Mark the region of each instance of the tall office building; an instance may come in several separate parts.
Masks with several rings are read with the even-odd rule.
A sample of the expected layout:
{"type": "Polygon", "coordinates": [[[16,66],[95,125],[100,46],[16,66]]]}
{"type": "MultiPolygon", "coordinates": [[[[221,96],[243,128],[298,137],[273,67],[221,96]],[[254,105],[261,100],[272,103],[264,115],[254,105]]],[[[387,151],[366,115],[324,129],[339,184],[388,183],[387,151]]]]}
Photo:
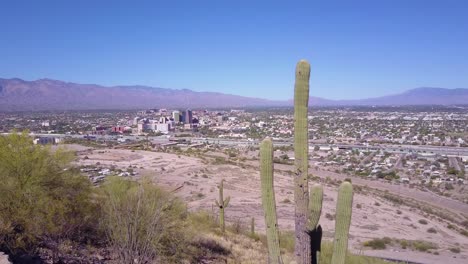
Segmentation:
{"type": "Polygon", "coordinates": [[[192,110],[186,110],[185,112],[184,119],[184,123],[187,124],[191,124],[192,122],[193,117],[192,110]]]}
{"type": "Polygon", "coordinates": [[[180,122],[181,116],[179,111],[174,111],[172,112],[172,116],[174,120],[174,121],[176,124],[180,122]]]}

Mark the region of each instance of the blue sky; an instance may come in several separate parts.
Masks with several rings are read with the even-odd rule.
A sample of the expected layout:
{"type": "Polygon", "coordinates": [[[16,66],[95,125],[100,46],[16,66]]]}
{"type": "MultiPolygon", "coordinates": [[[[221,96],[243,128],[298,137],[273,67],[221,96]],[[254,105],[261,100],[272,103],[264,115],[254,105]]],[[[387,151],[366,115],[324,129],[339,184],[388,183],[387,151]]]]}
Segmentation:
{"type": "Polygon", "coordinates": [[[352,99],[391,94],[422,86],[453,88],[468,88],[468,0],[427,0],[259,1],[203,1],[84,1],[38,1],[6,0],[0,2],[1,17],[0,30],[0,78],[18,77],[28,80],[49,78],[82,83],[95,83],[105,85],[128,85],[137,84],[178,89],[186,88],[198,91],[212,91],[274,99],[288,99],[293,97],[294,71],[295,63],[303,57],[311,62],[311,95],[335,99],[352,99]]]}

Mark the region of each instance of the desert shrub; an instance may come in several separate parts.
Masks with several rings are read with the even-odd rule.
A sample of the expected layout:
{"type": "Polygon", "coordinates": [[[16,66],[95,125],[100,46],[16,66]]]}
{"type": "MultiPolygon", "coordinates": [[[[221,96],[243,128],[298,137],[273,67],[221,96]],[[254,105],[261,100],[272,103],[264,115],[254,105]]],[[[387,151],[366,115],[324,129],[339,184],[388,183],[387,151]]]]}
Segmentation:
{"type": "Polygon", "coordinates": [[[233,233],[238,234],[242,234],[246,233],[247,229],[245,225],[240,219],[236,219],[232,224],[228,226],[228,230],[232,232],[233,233]]]}
{"type": "Polygon", "coordinates": [[[89,180],[66,167],[74,155],[59,149],[53,153],[48,147],[35,145],[25,131],[21,134],[13,134],[4,137],[0,135],[0,248],[4,248],[12,254],[28,253],[32,254],[40,243],[47,241],[57,241],[61,239],[75,240],[80,241],[86,237],[95,226],[91,220],[96,211],[96,207],[91,200],[92,189],[89,180]]]}
{"type": "Polygon", "coordinates": [[[390,244],[392,239],[384,237],[386,238],[377,238],[367,241],[363,243],[364,246],[369,247],[375,250],[378,249],[386,249],[386,245],[390,244]]]}
{"type": "Polygon", "coordinates": [[[437,233],[437,230],[434,228],[432,227],[426,230],[428,231],[426,232],[431,233],[437,233]]]}
{"type": "Polygon", "coordinates": [[[188,216],[188,223],[191,228],[195,231],[201,233],[206,233],[215,229],[219,226],[214,215],[209,213],[205,211],[198,211],[196,212],[190,213],[188,216]]]}
{"type": "Polygon", "coordinates": [[[453,253],[460,253],[461,252],[460,248],[450,248],[449,250],[453,253]]]}
{"type": "Polygon", "coordinates": [[[463,229],[459,231],[460,233],[461,234],[468,237],[468,231],[467,230],[463,230],[463,229]]]}
{"type": "Polygon", "coordinates": [[[185,253],[187,238],[184,228],[187,216],[185,205],[176,197],[145,180],[139,183],[116,177],[110,177],[102,187],[102,224],[112,247],[122,263],[151,263],[158,261],[170,262],[169,256],[175,259],[185,253]]]}
{"type": "Polygon", "coordinates": [[[416,250],[423,252],[425,252],[432,249],[437,249],[438,247],[434,244],[429,242],[418,240],[414,241],[411,241],[411,246],[416,250]]]}
{"type": "Polygon", "coordinates": [[[328,213],[326,213],[325,216],[327,219],[332,221],[335,220],[335,215],[328,213]]]}
{"type": "Polygon", "coordinates": [[[375,202],[374,204],[375,206],[379,206],[382,205],[378,202],[375,202]]]}
{"type": "MultiPolygon", "coordinates": [[[[346,259],[346,264],[361,264],[365,263],[370,264],[384,264],[389,263],[386,261],[381,259],[369,257],[361,255],[354,255],[348,252],[346,259]]],[[[319,263],[324,264],[330,264],[333,252],[333,242],[323,241],[321,247],[321,249],[319,263]]]]}
{"type": "Polygon", "coordinates": [[[462,222],[461,225],[466,228],[468,228],[468,220],[466,220],[462,222]]]}
{"type": "Polygon", "coordinates": [[[362,205],[360,204],[356,204],[356,208],[359,209],[363,208],[362,207],[362,205]]]}
{"type": "Polygon", "coordinates": [[[408,246],[408,241],[404,240],[400,240],[399,242],[402,249],[406,249],[408,246]]]}
{"type": "Polygon", "coordinates": [[[280,232],[279,237],[280,245],[281,249],[285,250],[287,252],[294,252],[295,242],[295,237],[294,232],[290,231],[286,231],[284,232],[280,232]]]}
{"type": "Polygon", "coordinates": [[[427,225],[428,224],[427,220],[423,219],[420,219],[418,222],[423,225],[427,225]]]}

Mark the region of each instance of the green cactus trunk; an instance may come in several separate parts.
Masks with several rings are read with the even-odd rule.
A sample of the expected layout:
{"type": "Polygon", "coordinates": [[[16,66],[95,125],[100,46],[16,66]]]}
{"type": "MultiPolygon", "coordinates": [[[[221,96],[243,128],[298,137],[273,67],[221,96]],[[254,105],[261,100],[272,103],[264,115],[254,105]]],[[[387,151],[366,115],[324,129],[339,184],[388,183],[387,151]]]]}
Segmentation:
{"type": "Polygon", "coordinates": [[[331,264],[343,264],[345,263],[348,246],[348,237],[351,219],[352,212],[353,194],[353,189],[351,183],[345,181],[340,185],[338,193],[337,207],[336,211],[335,232],[335,236],[333,246],[333,254],[331,264]]]}
{"type": "Polygon", "coordinates": [[[282,264],[283,262],[280,253],[278,227],[277,223],[276,206],[273,181],[273,173],[274,169],[273,164],[273,145],[271,139],[267,138],[262,141],[260,148],[261,179],[262,197],[262,202],[265,218],[267,237],[269,264],[282,264]]]}
{"type": "Polygon", "coordinates": [[[255,234],[255,219],[253,216],[251,219],[251,235],[254,236],[255,234]]]}
{"type": "Polygon", "coordinates": [[[224,199],[223,194],[223,184],[224,180],[221,180],[219,187],[219,201],[215,200],[216,205],[218,206],[220,210],[219,215],[219,223],[222,233],[226,232],[225,231],[225,208],[228,206],[230,199],[229,195],[226,199],[224,199]]]}
{"type": "Polygon", "coordinates": [[[294,188],[295,208],[295,235],[296,239],[295,250],[295,257],[297,264],[303,264],[310,263],[310,239],[307,233],[308,229],[309,194],[308,185],[308,125],[307,116],[308,112],[309,90],[310,64],[304,60],[300,60],[296,66],[296,73],[294,103],[294,141],[295,163],[294,188]]]}

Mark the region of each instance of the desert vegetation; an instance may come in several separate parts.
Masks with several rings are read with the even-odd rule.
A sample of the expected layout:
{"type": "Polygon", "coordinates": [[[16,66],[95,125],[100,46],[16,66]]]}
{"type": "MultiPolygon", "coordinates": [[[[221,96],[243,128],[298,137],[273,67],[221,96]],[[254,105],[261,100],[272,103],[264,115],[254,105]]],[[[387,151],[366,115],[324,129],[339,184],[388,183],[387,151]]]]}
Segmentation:
{"type": "MultiPolygon", "coordinates": [[[[9,254],[13,261],[20,261],[26,259],[46,259],[52,263],[94,262],[101,263],[177,263],[184,261],[190,263],[198,263],[209,260],[231,263],[264,263],[267,258],[267,239],[265,235],[248,229],[242,222],[227,223],[224,234],[215,215],[203,211],[189,212],[184,202],[169,192],[157,186],[147,179],[133,181],[119,177],[108,177],[104,183],[94,188],[87,178],[79,174],[69,163],[74,158],[71,153],[60,150],[52,151],[46,147],[33,145],[29,137],[24,133],[0,138],[0,173],[2,182],[0,200],[0,250],[9,254]]],[[[295,242],[292,232],[286,232],[279,235],[281,242],[279,246],[285,260],[292,259],[295,242]]],[[[331,244],[324,242],[320,256],[321,263],[331,263],[331,244]]],[[[380,263],[381,260],[347,254],[357,263],[365,258],[368,263],[380,263]]]]}

